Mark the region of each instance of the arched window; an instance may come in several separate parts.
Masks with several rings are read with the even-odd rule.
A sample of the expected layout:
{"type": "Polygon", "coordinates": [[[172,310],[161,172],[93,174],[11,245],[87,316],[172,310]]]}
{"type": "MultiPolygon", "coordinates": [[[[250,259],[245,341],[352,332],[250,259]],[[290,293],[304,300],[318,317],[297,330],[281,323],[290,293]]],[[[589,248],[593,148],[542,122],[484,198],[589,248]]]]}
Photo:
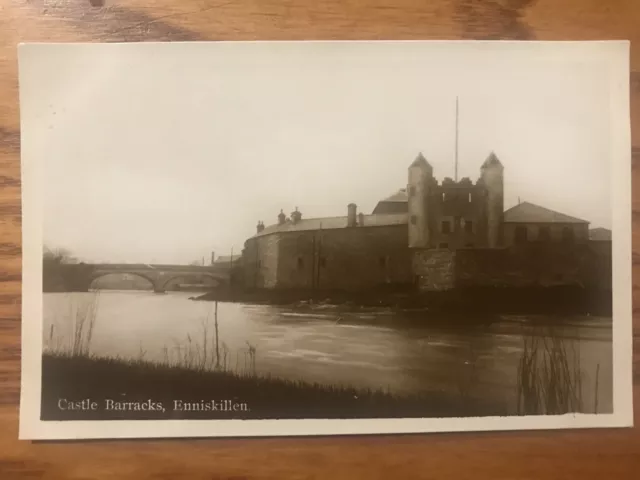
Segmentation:
{"type": "Polygon", "coordinates": [[[514,240],[516,244],[520,244],[528,242],[527,241],[527,227],[525,226],[520,225],[515,228],[514,236],[514,240]]]}

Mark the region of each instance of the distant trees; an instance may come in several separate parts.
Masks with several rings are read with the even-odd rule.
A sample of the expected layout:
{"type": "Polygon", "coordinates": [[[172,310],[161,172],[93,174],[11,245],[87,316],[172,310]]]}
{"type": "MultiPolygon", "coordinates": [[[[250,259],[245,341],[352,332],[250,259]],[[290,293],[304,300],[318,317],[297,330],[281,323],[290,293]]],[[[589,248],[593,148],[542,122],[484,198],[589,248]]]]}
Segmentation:
{"type": "Polygon", "coordinates": [[[91,267],[87,265],[79,264],[77,259],[72,255],[70,251],[64,248],[52,248],[45,246],[43,250],[43,292],[51,292],[68,291],[71,289],[81,288],[86,282],[86,278],[91,267]]]}
{"type": "Polygon", "coordinates": [[[74,264],[78,263],[76,258],[72,256],[71,252],[64,248],[51,248],[44,245],[43,258],[43,264],[47,266],[51,266],[63,264],[74,264]]]}

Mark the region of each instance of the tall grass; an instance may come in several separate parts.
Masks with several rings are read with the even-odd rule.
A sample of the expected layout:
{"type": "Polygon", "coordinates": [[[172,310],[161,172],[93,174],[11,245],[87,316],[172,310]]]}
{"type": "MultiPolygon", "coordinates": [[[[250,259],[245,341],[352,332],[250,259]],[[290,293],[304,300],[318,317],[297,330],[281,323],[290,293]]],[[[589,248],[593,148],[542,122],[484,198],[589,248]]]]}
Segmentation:
{"type": "Polygon", "coordinates": [[[80,302],[69,302],[67,319],[70,321],[70,334],[61,337],[56,335],[56,324],[52,323],[49,328],[48,337],[46,338],[44,350],[53,353],[64,353],[76,356],[83,356],[89,355],[95,327],[97,320],[97,314],[99,309],[100,295],[100,291],[94,291],[86,297],[81,297],[80,302]]]}
{"type": "Polygon", "coordinates": [[[522,356],[518,364],[517,375],[517,415],[550,415],[577,412],[582,412],[584,407],[582,383],[583,375],[580,363],[580,352],[576,346],[577,342],[554,335],[550,330],[538,329],[530,335],[525,335],[522,356]]]}
{"type": "Polygon", "coordinates": [[[246,341],[247,349],[237,349],[235,369],[231,365],[230,348],[220,337],[218,318],[218,302],[216,301],[201,322],[198,338],[194,338],[191,334],[187,334],[183,341],[173,340],[172,347],[165,345],[162,350],[163,354],[159,364],[163,366],[181,368],[203,372],[210,371],[220,371],[232,373],[243,376],[257,376],[257,347],[246,341]],[[211,331],[211,317],[213,313],[213,331],[211,331]],[[243,359],[242,364],[240,360],[241,355],[243,359]]]}

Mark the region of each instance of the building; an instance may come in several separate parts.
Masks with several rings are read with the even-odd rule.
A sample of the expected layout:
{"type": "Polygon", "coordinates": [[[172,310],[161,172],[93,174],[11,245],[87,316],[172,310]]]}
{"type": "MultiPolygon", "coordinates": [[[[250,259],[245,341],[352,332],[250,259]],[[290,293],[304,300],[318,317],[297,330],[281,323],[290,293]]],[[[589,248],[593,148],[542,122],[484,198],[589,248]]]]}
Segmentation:
{"type": "Polygon", "coordinates": [[[246,241],[242,256],[244,283],[248,288],[342,290],[363,290],[381,288],[416,288],[424,290],[438,290],[466,286],[487,286],[573,285],[610,287],[610,246],[593,248],[588,222],[525,201],[504,211],[504,166],[492,152],[481,166],[479,179],[474,183],[468,177],[457,181],[447,177],[440,183],[434,176],[433,169],[421,153],[409,166],[407,187],[378,202],[371,215],[359,213],[355,204],[348,204],[345,216],[305,219],[297,208],[288,216],[281,210],[274,225],[267,226],[258,221],[255,235],[246,241]]]}

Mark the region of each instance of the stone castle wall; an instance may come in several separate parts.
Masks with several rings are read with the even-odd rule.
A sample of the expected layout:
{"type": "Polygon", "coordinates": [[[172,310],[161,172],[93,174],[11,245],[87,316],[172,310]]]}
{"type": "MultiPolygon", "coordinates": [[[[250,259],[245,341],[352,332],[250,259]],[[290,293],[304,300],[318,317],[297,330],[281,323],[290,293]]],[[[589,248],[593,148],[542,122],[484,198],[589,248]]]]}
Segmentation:
{"type": "Polygon", "coordinates": [[[412,283],[411,258],[408,243],[408,234],[406,225],[375,227],[358,226],[349,228],[278,233],[250,239],[247,243],[244,255],[244,265],[245,285],[250,288],[307,289],[330,290],[361,290],[394,285],[406,285],[412,283]]]}
{"type": "Polygon", "coordinates": [[[434,291],[452,289],[455,285],[455,258],[456,252],[448,250],[421,249],[414,252],[412,258],[412,267],[416,285],[419,290],[430,291],[434,291]]]}
{"type": "Polygon", "coordinates": [[[250,288],[275,288],[277,281],[277,273],[279,257],[279,235],[268,235],[250,239],[246,242],[242,257],[242,282],[245,287],[250,288]]]}
{"type": "Polygon", "coordinates": [[[435,250],[424,250],[415,252],[413,258],[414,268],[420,277],[418,281],[421,290],[440,290],[453,288],[482,287],[531,287],[576,286],[606,290],[611,290],[611,249],[606,244],[589,242],[582,244],[569,245],[557,244],[531,244],[498,249],[461,249],[454,252],[435,250]]]}

